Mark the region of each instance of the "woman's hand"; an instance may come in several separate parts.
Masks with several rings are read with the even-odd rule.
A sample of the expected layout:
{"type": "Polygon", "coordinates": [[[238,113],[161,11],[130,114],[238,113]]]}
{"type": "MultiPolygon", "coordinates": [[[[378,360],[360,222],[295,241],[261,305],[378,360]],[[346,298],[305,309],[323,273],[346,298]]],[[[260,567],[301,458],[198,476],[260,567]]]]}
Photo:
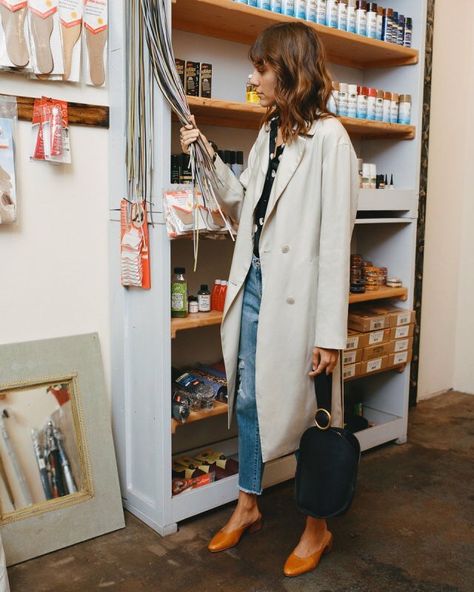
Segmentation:
{"type": "Polygon", "coordinates": [[[200,137],[201,137],[211,158],[214,156],[214,151],[211,145],[207,139],[197,127],[195,121],[195,117],[191,114],[190,119],[191,123],[187,124],[187,125],[180,128],[180,141],[182,150],[185,154],[189,154],[189,146],[193,143],[200,137]]]}
{"type": "Polygon", "coordinates": [[[326,371],[326,375],[332,373],[336,366],[339,354],[339,350],[335,349],[329,349],[314,347],[312,355],[312,366],[313,370],[309,372],[309,376],[313,377],[326,371]]]}

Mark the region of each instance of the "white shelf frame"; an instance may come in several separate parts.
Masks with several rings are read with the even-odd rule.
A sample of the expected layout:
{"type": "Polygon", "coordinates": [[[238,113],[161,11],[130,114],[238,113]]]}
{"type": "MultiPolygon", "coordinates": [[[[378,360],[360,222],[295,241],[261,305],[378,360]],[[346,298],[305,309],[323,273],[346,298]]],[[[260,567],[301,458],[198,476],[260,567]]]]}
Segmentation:
{"type": "MultiPolygon", "coordinates": [[[[152,288],[149,292],[120,287],[118,200],[125,194],[126,183],[124,162],[125,146],[125,47],[127,28],[124,18],[125,0],[117,0],[110,15],[109,60],[110,84],[110,137],[109,148],[111,329],[113,424],[124,506],[162,536],[175,532],[179,521],[236,499],[238,494],[237,475],[172,498],[171,490],[172,437],[171,432],[171,393],[170,374],[171,360],[169,279],[171,246],[166,234],[160,203],[161,189],[167,183],[170,163],[171,127],[170,111],[157,89],[155,103],[155,168],[153,192],[155,226],[150,228],[152,288]]],[[[416,137],[412,142],[399,142],[403,149],[396,147],[397,140],[373,141],[367,155],[369,160],[379,144],[383,151],[380,170],[388,170],[388,163],[406,171],[400,181],[408,189],[361,191],[358,211],[376,211],[385,216],[358,220],[355,234],[389,231],[392,245],[396,243],[396,252],[369,240],[365,243],[377,255],[385,258],[389,267],[402,265],[401,275],[407,279],[408,297],[403,306],[412,308],[421,143],[421,115],[422,109],[426,0],[398,0],[400,11],[415,17],[414,38],[420,51],[420,59],[417,65],[370,71],[371,81],[391,81],[394,90],[405,90],[405,79],[414,96],[413,123],[418,127],[416,137]]],[[[370,391],[365,402],[367,416],[378,424],[357,434],[363,450],[391,441],[406,442],[410,364],[401,372],[389,372],[363,378],[370,391]]],[[[293,477],[295,465],[294,454],[267,464],[264,479],[265,488],[293,477]]]]}

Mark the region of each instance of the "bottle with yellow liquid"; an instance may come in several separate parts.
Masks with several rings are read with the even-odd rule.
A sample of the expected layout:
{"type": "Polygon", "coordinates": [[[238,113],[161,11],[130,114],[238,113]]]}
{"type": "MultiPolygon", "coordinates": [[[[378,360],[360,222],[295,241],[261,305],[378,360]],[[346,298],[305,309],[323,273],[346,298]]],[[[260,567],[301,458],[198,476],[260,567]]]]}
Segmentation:
{"type": "Polygon", "coordinates": [[[252,103],[257,104],[259,103],[259,99],[258,95],[255,90],[255,86],[251,83],[251,76],[253,75],[248,75],[247,83],[246,88],[246,102],[248,103],[252,103]]]}

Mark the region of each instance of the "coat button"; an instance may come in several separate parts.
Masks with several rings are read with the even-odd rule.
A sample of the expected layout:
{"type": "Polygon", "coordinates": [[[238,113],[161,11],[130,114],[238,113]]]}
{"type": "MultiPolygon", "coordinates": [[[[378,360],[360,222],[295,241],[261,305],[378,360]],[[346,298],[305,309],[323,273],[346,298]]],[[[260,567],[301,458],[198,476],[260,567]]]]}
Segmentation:
{"type": "Polygon", "coordinates": [[[283,245],[281,249],[282,253],[288,253],[290,249],[291,248],[287,245],[283,245]]]}
{"type": "Polygon", "coordinates": [[[295,303],[295,302],[294,298],[290,297],[286,299],[286,302],[291,305],[295,303]]]}

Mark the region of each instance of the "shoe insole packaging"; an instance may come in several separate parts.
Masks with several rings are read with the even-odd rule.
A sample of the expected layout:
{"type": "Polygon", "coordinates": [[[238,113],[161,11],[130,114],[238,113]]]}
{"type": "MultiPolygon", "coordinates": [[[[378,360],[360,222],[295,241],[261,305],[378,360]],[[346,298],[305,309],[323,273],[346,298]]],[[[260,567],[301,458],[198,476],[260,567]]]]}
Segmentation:
{"type": "Polygon", "coordinates": [[[58,4],[59,0],[28,0],[30,38],[32,46],[32,52],[33,72],[37,75],[49,75],[55,77],[60,76],[61,78],[64,73],[60,23],[58,9],[58,4]]]}
{"type": "Polygon", "coordinates": [[[86,69],[85,80],[87,84],[100,87],[105,85],[106,78],[107,58],[108,16],[108,0],[89,0],[85,3],[83,20],[84,22],[84,42],[86,47],[85,60],[86,69]]]}
{"type": "Polygon", "coordinates": [[[84,0],[59,0],[59,13],[62,37],[63,51],[64,73],[62,78],[67,81],[76,82],[80,81],[81,51],[81,36],[84,0]]]}
{"type": "Polygon", "coordinates": [[[14,135],[14,120],[12,119],[0,116],[0,224],[9,224],[15,222],[16,218],[16,187],[15,176],[14,153],[14,144],[13,139],[14,135]]]}
{"type": "Polygon", "coordinates": [[[0,0],[0,15],[1,19],[0,34],[0,68],[21,68],[27,70],[30,63],[30,54],[28,30],[27,15],[27,1],[9,0],[0,0]]]}

